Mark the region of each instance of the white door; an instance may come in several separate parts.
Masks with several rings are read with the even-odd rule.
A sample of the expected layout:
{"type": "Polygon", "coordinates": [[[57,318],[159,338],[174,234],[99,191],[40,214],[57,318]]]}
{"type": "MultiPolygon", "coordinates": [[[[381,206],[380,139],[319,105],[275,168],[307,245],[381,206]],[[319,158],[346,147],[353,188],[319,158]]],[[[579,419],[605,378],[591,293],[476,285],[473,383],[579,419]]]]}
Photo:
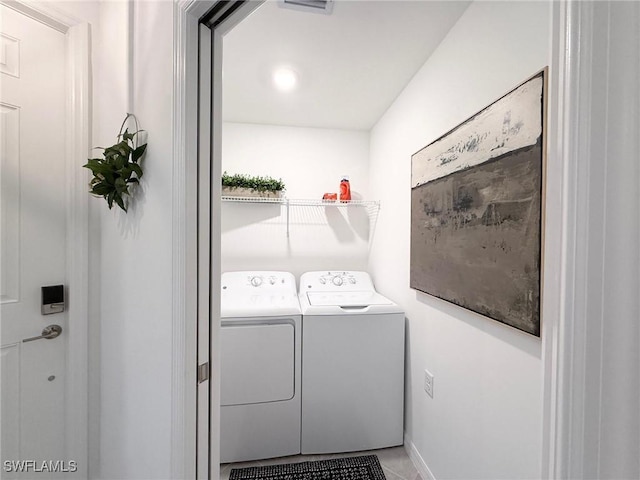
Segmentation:
{"type": "Polygon", "coordinates": [[[0,478],[68,478],[76,466],[65,458],[65,370],[67,313],[41,315],[41,286],[65,285],[66,184],[65,169],[65,35],[4,6],[0,6],[0,87],[1,137],[0,200],[1,204],[0,361],[1,459],[0,478]],[[52,324],[59,325],[63,332],[56,338],[23,342],[28,338],[40,335],[44,328],[52,324]]]}

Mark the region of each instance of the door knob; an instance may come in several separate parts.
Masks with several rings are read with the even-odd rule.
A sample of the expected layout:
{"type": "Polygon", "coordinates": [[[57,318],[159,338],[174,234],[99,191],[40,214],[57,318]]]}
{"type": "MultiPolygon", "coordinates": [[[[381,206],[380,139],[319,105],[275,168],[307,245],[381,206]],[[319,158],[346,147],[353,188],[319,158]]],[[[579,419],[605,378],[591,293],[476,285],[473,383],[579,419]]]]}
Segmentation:
{"type": "Polygon", "coordinates": [[[24,339],[23,338],[23,342],[28,342],[41,339],[53,339],[59,336],[62,331],[62,327],[54,324],[48,326],[43,329],[41,335],[24,339]]]}

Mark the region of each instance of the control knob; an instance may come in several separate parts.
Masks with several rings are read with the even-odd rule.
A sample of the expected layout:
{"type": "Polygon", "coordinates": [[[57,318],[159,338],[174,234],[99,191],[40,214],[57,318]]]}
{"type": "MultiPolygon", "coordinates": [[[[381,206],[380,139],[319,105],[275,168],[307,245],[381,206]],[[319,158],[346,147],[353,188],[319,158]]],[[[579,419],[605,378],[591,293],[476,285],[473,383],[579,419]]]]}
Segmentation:
{"type": "Polygon", "coordinates": [[[256,276],[255,276],[251,278],[251,285],[255,287],[256,287],[260,286],[263,282],[263,281],[262,277],[256,276]]]}
{"type": "Polygon", "coordinates": [[[337,276],[332,279],[333,284],[337,286],[341,286],[343,283],[343,278],[339,276],[337,276]]]}

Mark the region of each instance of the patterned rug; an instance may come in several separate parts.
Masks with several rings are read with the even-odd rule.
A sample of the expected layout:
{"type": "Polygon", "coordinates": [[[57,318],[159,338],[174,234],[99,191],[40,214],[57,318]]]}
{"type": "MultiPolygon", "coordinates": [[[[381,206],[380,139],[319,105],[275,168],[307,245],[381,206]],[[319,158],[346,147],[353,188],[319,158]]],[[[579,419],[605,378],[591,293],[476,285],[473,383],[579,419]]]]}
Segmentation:
{"type": "Polygon", "coordinates": [[[342,458],[275,465],[231,469],[229,480],[386,480],[378,459],[376,455],[342,458]]]}

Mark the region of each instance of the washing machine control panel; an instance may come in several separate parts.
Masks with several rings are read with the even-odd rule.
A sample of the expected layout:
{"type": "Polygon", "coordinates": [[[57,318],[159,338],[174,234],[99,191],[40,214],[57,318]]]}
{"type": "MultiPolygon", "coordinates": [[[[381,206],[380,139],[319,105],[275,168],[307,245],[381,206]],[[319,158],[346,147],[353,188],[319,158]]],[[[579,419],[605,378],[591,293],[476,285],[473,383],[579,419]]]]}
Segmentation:
{"type": "Polygon", "coordinates": [[[353,271],[321,271],[319,272],[308,272],[302,275],[300,283],[301,291],[366,291],[373,290],[373,285],[367,272],[353,271]]]}

